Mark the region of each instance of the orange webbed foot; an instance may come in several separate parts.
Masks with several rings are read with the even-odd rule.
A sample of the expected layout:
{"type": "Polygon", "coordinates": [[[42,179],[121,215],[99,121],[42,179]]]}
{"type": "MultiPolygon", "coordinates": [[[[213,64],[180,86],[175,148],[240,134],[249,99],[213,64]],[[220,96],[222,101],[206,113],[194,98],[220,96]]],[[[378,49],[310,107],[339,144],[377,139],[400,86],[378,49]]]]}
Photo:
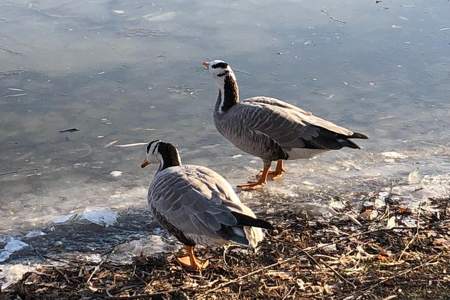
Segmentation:
{"type": "Polygon", "coordinates": [[[245,184],[237,185],[238,188],[242,190],[256,190],[262,188],[265,184],[265,182],[261,182],[260,180],[257,182],[249,182],[245,184]]]}
{"type": "Polygon", "coordinates": [[[178,257],[176,258],[179,263],[185,268],[189,270],[196,271],[201,271],[207,268],[209,264],[209,260],[202,260],[195,258],[193,259],[189,256],[181,256],[183,257],[178,257]]]}
{"type": "Polygon", "coordinates": [[[185,268],[189,270],[196,271],[201,271],[205,269],[209,264],[209,260],[201,260],[196,258],[194,252],[194,246],[185,246],[185,249],[187,253],[187,255],[178,257],[176,258],[179,263],[185,268]]]}

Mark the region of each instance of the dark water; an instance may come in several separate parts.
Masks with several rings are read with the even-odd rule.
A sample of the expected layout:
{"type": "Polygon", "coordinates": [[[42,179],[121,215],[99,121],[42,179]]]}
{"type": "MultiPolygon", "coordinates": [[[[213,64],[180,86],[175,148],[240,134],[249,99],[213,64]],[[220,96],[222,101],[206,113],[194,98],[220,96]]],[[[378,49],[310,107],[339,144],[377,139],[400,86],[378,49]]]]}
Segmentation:
{"type": "Polygon", "coordinates": [[[288,163],[289,173],[285,181],[269,185],[270,197],[306,189],[312,189],[374,179],[404,178],[416,168],[424,175],[434,176],[450,174],[450,79],[450,5],[448,1],[339,1],[72,1],[3,1],[0,5],[0,233],[18,232],[39,226],[71,211],[93,206],[108,207],[121,210],[131,206],[144,207],[146,203],[146,190],[154,170],[142,170],[138,167],[145,154],[142,146],[123,148],[117,146],[160,138],[179,144],[184,162],[204,164],[224,174],[233,184],[247,180],[260,165],[258,161],[234,148],[217,133],[212,122],[212,111],[217,92],[211,78],[200,67],[201,60],[221,58],[229,62],[236,70],[242,97],[265,95],[287,100],[334,122],[369,135],[371,140],[361,142],[364,151],[348,151],[326,154],[314,160],[288,163]],[[58,131],[77,127],[77,132],[62,133],[58,131]],[[113,177],[111,171],[122,171],[121,176],[113,177]]]}

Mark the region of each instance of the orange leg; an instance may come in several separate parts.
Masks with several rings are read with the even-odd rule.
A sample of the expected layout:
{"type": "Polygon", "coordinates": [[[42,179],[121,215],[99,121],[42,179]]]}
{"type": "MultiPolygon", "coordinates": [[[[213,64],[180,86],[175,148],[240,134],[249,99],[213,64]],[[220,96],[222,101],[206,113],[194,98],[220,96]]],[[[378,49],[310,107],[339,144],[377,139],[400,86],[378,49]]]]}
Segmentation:
{"type": "Polygon", "coordinates": [[[178,257],[177,256],[177,261],[184,267],[188,269],[196,271],[200,271],[204,269],[208,266],[209,262],[206,260],[201,260],[196,258],[195,255],[194,250],[194,246],[185,246],[185,247],[187,254],[186,256],[178,257]]]}
{"type": "MultiPolygon", "coordinates": [[[[275,180],[280,179],[283,175],[284,172],[286,172],[283,168],[283,160],[278,160],[277,163],[275,171],[269,171],[268,175],[268,179],[271,180],[275,180]]],[[[258,180],[261,176],[262,172],[260,172],[256,177],[258,180]]]]}
{"type": "Polygon", "coordinates": [[[270,167],[270,163],[269,165],[263,167],[265,168],[263,169],[260,177],[259,177],[257,182],[250,182],[246,184],[238,185],[237,187],[243,190],[254,190],[262,187],[266,184],[269,171],[270,167]]]}

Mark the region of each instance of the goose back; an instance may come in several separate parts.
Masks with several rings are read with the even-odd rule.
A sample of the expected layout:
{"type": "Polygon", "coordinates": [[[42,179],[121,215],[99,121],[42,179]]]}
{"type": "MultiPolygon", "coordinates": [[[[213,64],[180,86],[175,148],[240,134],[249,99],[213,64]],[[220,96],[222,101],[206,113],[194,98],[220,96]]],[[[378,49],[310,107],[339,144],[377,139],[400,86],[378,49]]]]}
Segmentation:
{"type": "Polygon", "coordinates": [[[310,158],[324,151],[340,149],[345,146],[355,148],[359,147],[348,139],[355,135],[352,131],[320,118],[297,107],[277,99],[266,97],[254,97],[246,99],[230,108],[226,113],[215,113],[215,123],[219,132],[242,150],[259,157],[272,160],[282,159],[310,158]],[[274,149],[278,157],[274,155],[274,149]]]}
{"type": "Polygon", "coordinates": [[[213,245],[220,245],[230,240],[238,243],[255,247],[263,238],[263,231],[259,228],[248,226],[249,223],[243,223],[246,216],[253,220],[255,226],[259,226],[256,217],[252,211],[240,201],[230,185],[224,178],[215,172],[205,167],[189,165],[184,165],[165,169],[157,173],[150,186],[148,196],[149,205],[153,214],[160,224],[173,234],[183,243],[213,245]]]}

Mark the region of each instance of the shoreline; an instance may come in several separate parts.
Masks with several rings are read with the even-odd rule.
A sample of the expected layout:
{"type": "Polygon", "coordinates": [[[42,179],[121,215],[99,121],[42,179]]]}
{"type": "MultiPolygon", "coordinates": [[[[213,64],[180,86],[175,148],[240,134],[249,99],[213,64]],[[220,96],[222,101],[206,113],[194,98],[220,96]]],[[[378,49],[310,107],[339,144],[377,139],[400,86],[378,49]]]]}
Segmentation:
{"type": "Polygon", "coordinates": [[[109,259],[116,248],[102,254],[100,260],[92,261],[71,258],[54,265],[43,266],[24,275],[22,279],[8,288],[0,299],[161,299],[165,297],[177,299],[199,299],[228,297],[232,299],[268,298],[275,299],[319,298],[344,299],[368,299],[378,298],[401,299],[420,298],[445,299],[450,292],[450,276],[447,271],[450,258],[450,198],[440,199],[428,199],[415,208],[405,207],[392,193],[384,195],[381,205],[378,193],[366,193],[359,208],[354,205],[354,198],[339,199],[343,206],[335,209],[337,214],[328,218],[313,216],[300,209],[294,209],[289,203],[273,202],[258,210],[258,216],[268,220],[276,227],[261,244],[257,255],[248,249],[231,246],[224,255],[223,249],[198,249],[199,257],[210,258],[210,267],[201,274],[185,271],[175,261],[173,251],[152,256],[135,256],[129,264],[119,264],[109,259]],[[263,212],[269,206],[273,212],[263,212]]]}

